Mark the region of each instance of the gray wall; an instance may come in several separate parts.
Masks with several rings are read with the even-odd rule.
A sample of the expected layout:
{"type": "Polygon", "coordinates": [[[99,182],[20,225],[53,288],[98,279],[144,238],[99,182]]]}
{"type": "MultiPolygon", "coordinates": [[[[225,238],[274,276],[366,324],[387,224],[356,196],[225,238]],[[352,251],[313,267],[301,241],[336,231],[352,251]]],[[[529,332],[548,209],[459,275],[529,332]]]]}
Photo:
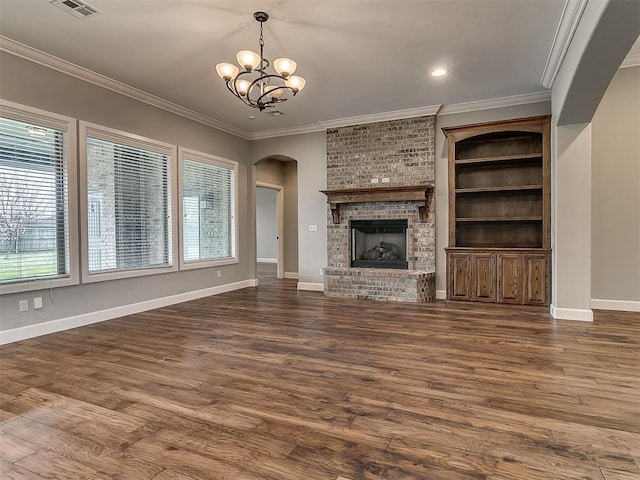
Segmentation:
{"type": "Polygon", "coordinates": [[[551,312],[554,318],[592,321],[591,299],[592,277],[592,175],[592,116],[622,60],[640,33],[640,24],[637,19],[640,12],[640,2],[602,1],[587,3],[552,88],[552,187],[554,194],[552,201],[553,275],[551,312]]]}
{"type": "Polygon", "coordinates": [[[598,299],[640,302],[640,67],[619,70],[601,101],[592,122],[592,253],[592,299],[598,299]]]}
{"type": "Polygon", "coordinates": [[[256,230],[257,256],[258,260],[263,259],[276,260],[278,255],[278,243],[277,206],[276,202],[278,191],[274,189],[261,187],[257,187],[256,192],[256,230]]]}
{"type": "Polygon", "coordinates": [[[251,162],[255,165],[258,161],[271,157],[283,156],[296,160],[298,168],[298,249],[300,253],[298,265],[299,281],[304,283],[322,284],[321,269],[326,266],[326,219],[327,211],[326,196],[319,191],[326,188],[326,137],[325,132],[313,132],[313,133],[294,135],[251,141],[251,162]],[[309,225],[318,225],[318,231],[309,232],[309,225]]]}
{"type": "Polygon", "coordinates": [[[0,93],[3,99],[34,107],[189,148],[239,162],[239,232],[239,264],[215,268],[201,269],[67,287],[55,288],[49,297],[49,291],[37,291],[2,296],[0,300],[0,329],[4,330],[78,315],[249,279],[252,273],[252,240],[254,228],[247,198],[249,145],[247,141],[116,93],[0,51],[0,93]],[[19,313],[17,300],[42,296],[45,309],[19,313]],[[222,270],[222,277],[217,279],[216,270],[222,270]]]}

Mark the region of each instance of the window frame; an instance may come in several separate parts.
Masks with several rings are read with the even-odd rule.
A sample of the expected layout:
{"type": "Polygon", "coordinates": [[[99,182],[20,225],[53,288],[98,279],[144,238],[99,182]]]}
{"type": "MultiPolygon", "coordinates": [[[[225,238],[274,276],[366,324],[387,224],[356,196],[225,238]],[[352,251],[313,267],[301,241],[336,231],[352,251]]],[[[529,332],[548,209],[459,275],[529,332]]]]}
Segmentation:
{"type": "Polygon", "coordinates": [[[89,283],[167,273],[178,271],[178,229],[179,217],[177,213],[177,202],[176,181],[178,177],[177,166],[177,149],[175,145],[170,144],[127,132],[83,121],[79,121],[79,136],[80,220],[80,239],[82,264],[81,275],[82,284],[89,283]],[[169,250],[171,265],[125,270],[98,272],[89,272],[88,218],[87,141],[88,137],[142,149],[169,156],[169,176],[167,184],[169,191],[167,201],[171,204],[168,214],[172,225],[168,231],[171,235],[171,246],[169,250]]]}
{"type": "Polygon", "coordinates": [[[239,264],[238,231],[239,226],[238,215],[238,201],[239,197],[238,186],[238,162],[182,147],[178,147],[178,200],[179,236],[179,260],[180,270],[188,270],[236,264],[239,264]],[[233,242],[234,256],[220,259],[187,261],[184,260],[185,249],[184,240],[183,201],[184,186],[184,160],[194,161],[231,170],[233,172],[232,189],[233,187],[232,198],[233,206],[232,213],[233,217],[232,228],[234,229],[233,242]]]}
{"type": "Polygon", "coordinates": [[[78,250],[78,181],[77,132],[77,120],[73,118],[5,100],[0,98],[0,116],[61,131],[63,135],[64,169],[66,173],[67,190],[66,195],[67,206],[66,219],[66,245],[69,262],[67,273],[59,276],[33,279],[15,280],[0,284],[0,294],[18,293],[80,284],[78,250]]]}

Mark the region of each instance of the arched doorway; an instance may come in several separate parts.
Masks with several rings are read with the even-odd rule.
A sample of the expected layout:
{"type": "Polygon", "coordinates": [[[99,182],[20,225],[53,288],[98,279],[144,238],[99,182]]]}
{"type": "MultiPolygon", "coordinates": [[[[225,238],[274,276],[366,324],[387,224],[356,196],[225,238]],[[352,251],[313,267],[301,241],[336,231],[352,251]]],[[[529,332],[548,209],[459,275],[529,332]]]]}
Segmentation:
{"type": "Polygon", "coordinates": [[[256,192],[256,266],[257,277],[261,281],[287,278],[298,279],[298,173],[297,162],[289,157],[279,156],[273,156],[262,159],[255,164],[254,176],[256,192]]]}

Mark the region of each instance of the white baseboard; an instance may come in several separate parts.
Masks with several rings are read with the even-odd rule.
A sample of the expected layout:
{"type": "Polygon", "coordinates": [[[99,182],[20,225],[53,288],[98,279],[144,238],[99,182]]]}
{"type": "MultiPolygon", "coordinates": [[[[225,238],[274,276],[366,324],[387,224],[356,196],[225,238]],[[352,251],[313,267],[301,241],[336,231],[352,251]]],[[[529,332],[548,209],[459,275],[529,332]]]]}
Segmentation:
{"type": "Polygon", "coordinates": [[[446,295],[446,290],[436,290],[435,294],[435,298],[439,300],[443,300],[447,298],[446,295]]]}
{"type": "Polygon", "coordinates": [[[258,258],[256,259],[258,263],[277,263],[277,258],[258,258]]]}
{"type": "Polygon", "coordinates": [[[298,279],[299,277],[299,276],[298,272],[285,272],[284,274],[284,278],[289,279],[298,279]]]}
{"type": "Polygon", "coordinates": [[[0,332],[0,345],[36,337],[83,326],[162,307],[213,295],[219,294],[252,286],[257,280],[253,279],[237,282],[174,295],[121,306],[89,313],[11,329],[0,332]]]}
{"type": "Polygon", "coordinates": [[[323,292],[324,290],[324,284],[322,283],[297,282],[297,288],[298,290],[309,291],[319,291],[323,292]]]}
{"type": "Polygon", "coordinates": [[[259,281],[256,277],[256,279],[249,279],[248,282],[248,287],[256,287],[259,285],[259,281]]]}
{"type": "Polygon", "coordinates": [[[594,309],[610,310],[625,311],[636,312],[640,312],[640,301],[623,301],[617,300],[595,299],[591,299],[591,307],[594,309]]]}
{"type": "Polygon", "coordinates": [[[554,319],[567,320],[582,321],[593,322],[593,311],[589,309],[577,309],[559,308],[554,305],[550,305],[550,313],[554,319]]]}

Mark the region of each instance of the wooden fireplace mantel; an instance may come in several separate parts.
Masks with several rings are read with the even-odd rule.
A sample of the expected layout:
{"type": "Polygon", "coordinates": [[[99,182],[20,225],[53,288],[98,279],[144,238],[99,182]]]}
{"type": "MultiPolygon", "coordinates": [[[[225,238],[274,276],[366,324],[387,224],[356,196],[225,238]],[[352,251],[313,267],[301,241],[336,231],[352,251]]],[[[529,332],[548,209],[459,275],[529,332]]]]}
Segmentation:
{"type": "Polygon", "coordinates": [[[327,190],[321,190],[326,196],[332,212],[333,221],[335,224],[340,223],[340,205],[351,203],[415,201],[418,202],[419,217],[421,222],[426,222],[428,213],[427,204],[434,187],[432,183],[424,185],[391,187],[360,188],[327,190]]]}

